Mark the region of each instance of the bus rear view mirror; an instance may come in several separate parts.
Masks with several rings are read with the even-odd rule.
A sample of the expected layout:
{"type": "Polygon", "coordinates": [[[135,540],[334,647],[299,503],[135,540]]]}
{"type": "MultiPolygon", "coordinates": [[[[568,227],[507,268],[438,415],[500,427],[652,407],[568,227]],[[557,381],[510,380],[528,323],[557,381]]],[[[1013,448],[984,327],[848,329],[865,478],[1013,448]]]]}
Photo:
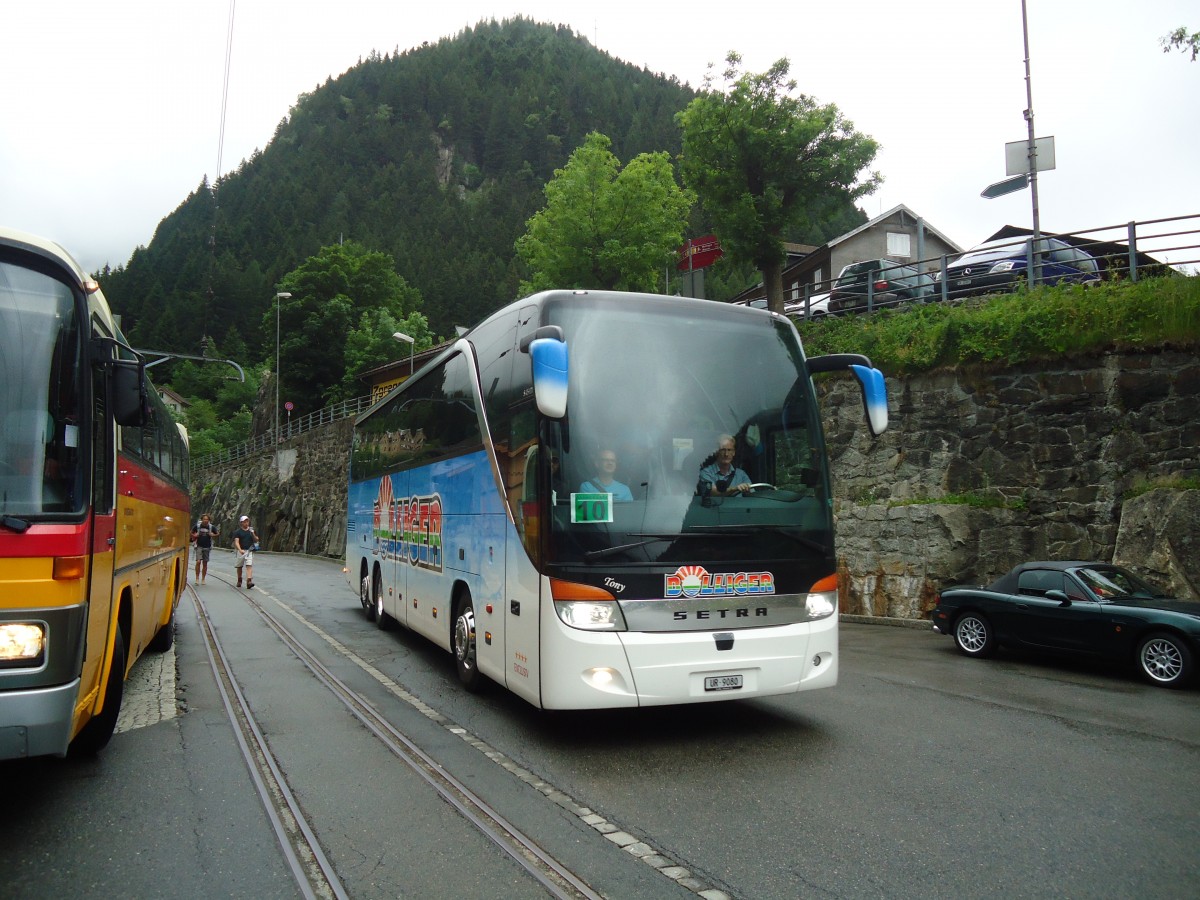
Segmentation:
{"type": "Polygon", "coordinates": [[[532,373],[535,399],[539,412],[550,419],[561,419],[566,415],[568,388],[568,345],[558,337],[536,337],[528,346],[532,364],[532,373]]]}
{"type": "Polygon", "coordinates": [[[806,361],[810,376],[817,373],[850,369],[859,381],[868,425],[873,436],[878,436],[888,429],[887,395],[886,386],[882,372],[872,366],[869,358],[860,354],[831,354],[812,358],[806,361]]]}
{"type": "Polygon", "coordinates": [[[114,418],[119,426],[142,426],[146,423],[148,402],[145,390],[144,370],[139,360],[116,359],[109,362],[110,370],[110,395],[114,418]]]}
{"type": "Polygon", "coordinates": [[[888,415],[886,385],[881,371],[871,366],[851,365],[851,370],[859,380],[868,424],[873,437],[881,434],[888,429],[888,415]]]}

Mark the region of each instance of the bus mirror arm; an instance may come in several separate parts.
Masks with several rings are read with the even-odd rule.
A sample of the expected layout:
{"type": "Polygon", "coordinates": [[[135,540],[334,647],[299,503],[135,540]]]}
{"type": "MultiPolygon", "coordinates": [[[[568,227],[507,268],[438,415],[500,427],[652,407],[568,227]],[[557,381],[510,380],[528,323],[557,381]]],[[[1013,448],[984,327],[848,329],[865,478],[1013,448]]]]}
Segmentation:
{"type": "Polygon", "coordinates": [[[108,399],[116,422],[119,426],[142,427],[149,421],[150,406],[145,377],[145,365],[140,355],[125,342],[117,338],[101,336],[91,338],[89,350],[94,365],[103,366],[107,373],[109,389],[108,399]],[[119,358],[116,354],[117,347],[128,352],[134,358],[119,358]]]}
{"type": "Polygon", "coordinates": [[[531,346],[535,340],[545,339],[549,338],[557,341],[561,343],[566,341],[562,328],[556,325],[546,325],[538,328],[533,332],[523,337],[519,343],[519,350],[523,353],[529,353],[531,346]]]}

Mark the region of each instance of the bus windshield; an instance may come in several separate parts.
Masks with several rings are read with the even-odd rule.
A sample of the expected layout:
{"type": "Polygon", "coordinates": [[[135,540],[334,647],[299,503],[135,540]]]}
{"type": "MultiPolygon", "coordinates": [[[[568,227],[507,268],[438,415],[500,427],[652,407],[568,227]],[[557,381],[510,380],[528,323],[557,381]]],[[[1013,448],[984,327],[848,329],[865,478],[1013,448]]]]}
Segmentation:
{"type": "Polygon", "coordinates": [[[581,296],[547,304],[546,322],[562,327],[570,353],[570,384],[566,419],[547,423],[541,448],[548,471],[541,483],[549,485],[550,531],[547,562],[575,566],[663,566],[698,560],[751,562],[833,558],[833,534],[830,495],[817,409],[798,339],[788,323],[755,312],[712,304],[711,312],[665,301],[591,309],[589,297],[581,296]]]}
{"type": "Polygon", "coordinates": [[[0,260],[0,515],[32,519],[82,514],[84,507],[80,421],[79,390],[83,347],[73,291],[68,285],[41,272],[0,260]]]}

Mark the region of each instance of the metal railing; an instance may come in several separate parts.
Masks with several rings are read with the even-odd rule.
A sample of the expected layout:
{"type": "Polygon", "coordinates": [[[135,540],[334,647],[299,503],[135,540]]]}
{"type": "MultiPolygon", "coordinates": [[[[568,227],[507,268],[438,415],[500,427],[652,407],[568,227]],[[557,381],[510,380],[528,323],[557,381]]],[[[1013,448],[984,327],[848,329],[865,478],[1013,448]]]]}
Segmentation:
{"type": "MultiPolygon", "coordinates": [[[[918,260],[886,260],[866,278],[848,287],[838,284],[840,278],[793,287],[785,298],[785,312],[794,319],[810,319],[845,312],[871,312],[878,308],[903,306],[911,302],[953,302],[966,297],[1012,290],[1018,282],[1034,284],[1056,280],[1056,275],[1046,275],[1051,262],[1035,250],[1031,236],[1021,235],[992,247],[1012,249],[1010,256],[1021,263],[1014,279],[970,284],[952,272],[958,259],[973,251],[918,260]],[[889,274],[896,274],[898,282],[910,276],[899,269],[915,269],[916,282],[877,290],[889,274]],[[839,309],[839,294],[857,295],[850,309],[839,309]],[[1026,280],[1025,272],[1034,273],[1026,280]]],[[[1055,237],[1095,259],[1098,280],[1137,280],[1200,264],[1200,213],[1065,233],[1042,233],[1042,242],[1055,237]]],[[[766,302],[751,298],[750,305],[766,302]]]]}
{"type": "Polygon", "coordinates": [[[369,394],[330,405],[307,415],[281,425],[276,436],[274,428],[251,439],[218,452],[192,460],[192,478],[206,470],[228,464],[262,452],[305,432],[350,417],[358,415],[370,407],[373,401],[369,394]]]}

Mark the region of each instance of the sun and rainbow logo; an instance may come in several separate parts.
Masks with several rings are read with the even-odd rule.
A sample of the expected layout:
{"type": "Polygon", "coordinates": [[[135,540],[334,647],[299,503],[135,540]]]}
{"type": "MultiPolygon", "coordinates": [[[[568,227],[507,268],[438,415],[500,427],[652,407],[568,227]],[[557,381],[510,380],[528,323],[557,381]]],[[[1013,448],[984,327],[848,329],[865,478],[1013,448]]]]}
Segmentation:
{"type": "Polygon", "coordinates": [[[664,596],[668,598],[723,597],[774,594],[775,590],[773,572],[710,573],[702,565],[689,565],[679,567],[676,572],[665,576],[664,596]]]}

